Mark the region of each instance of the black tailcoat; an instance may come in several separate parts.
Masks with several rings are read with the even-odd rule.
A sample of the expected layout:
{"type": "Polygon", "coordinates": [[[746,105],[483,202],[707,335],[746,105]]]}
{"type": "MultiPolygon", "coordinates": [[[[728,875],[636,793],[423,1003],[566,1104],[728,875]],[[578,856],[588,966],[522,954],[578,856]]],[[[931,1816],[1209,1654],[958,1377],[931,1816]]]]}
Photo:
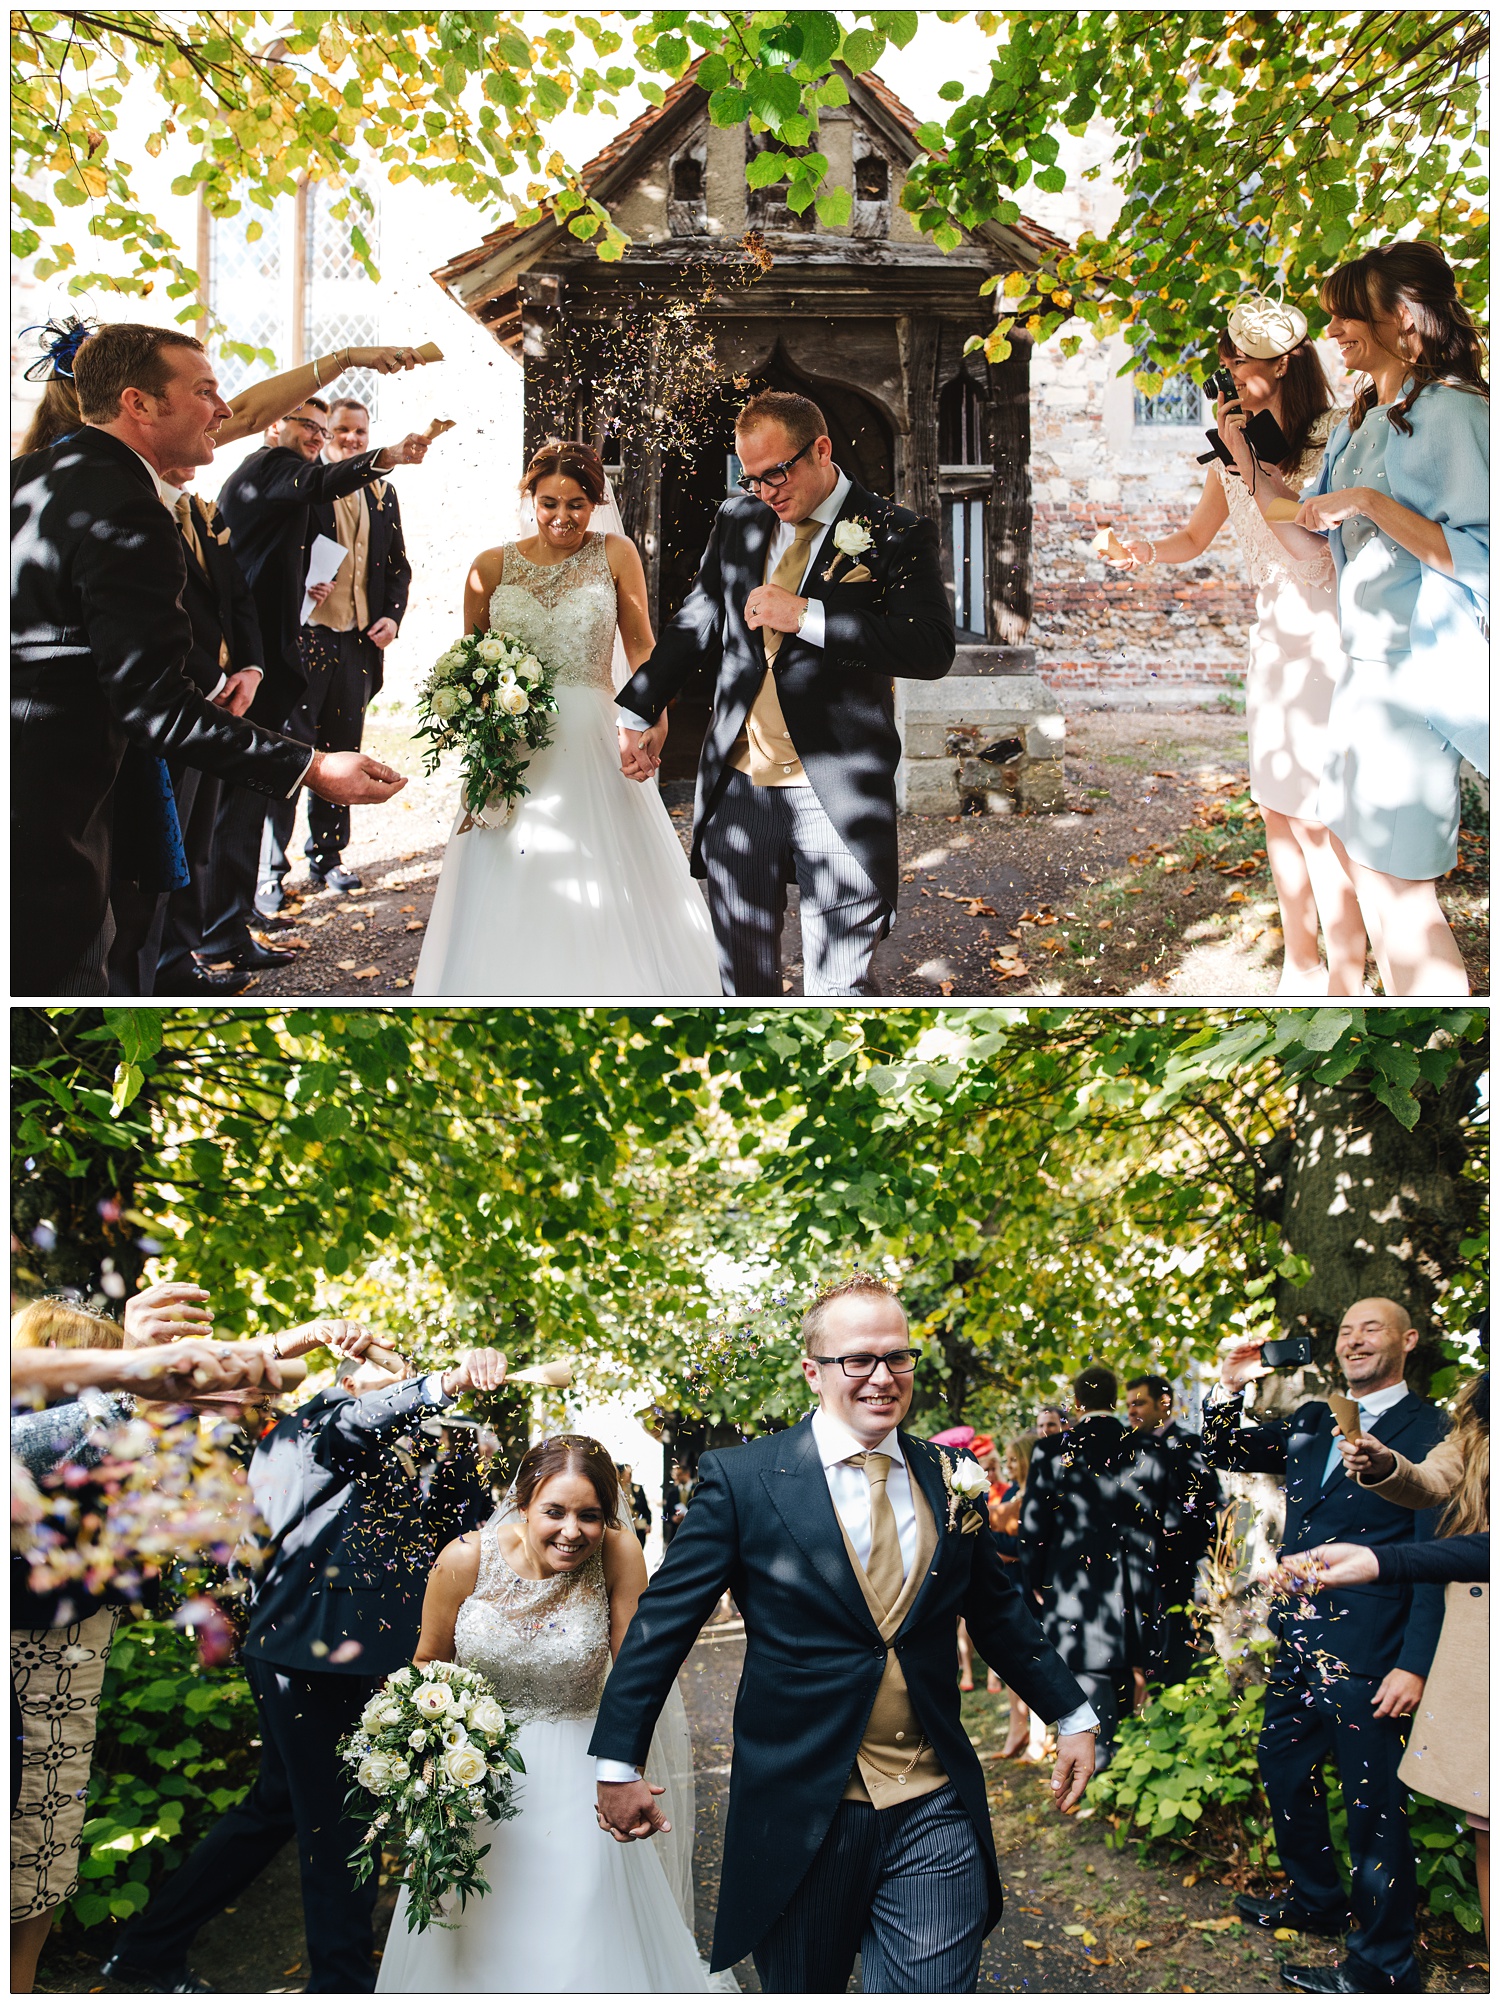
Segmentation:
{"type": "Polygon", "coordinates": [[[292,792],[307,764],[307,750],[208,705],[183,671],[193,643],[191,621],[181,605],[186,567],[179,531],[142,459],[111,434],[89,425],[67,439],[12,463],[12,985],[17,993],[66,992],[105,923],[111,875],[112,795],[127,743],[211,772],[274,799],[292,792]]]}
{"type": "MultiPolygon", "coordinates": [[[[1324,1471],[1337,1433],[1331,1407],[1321,1399],[1302,1404],[1289,1418],[1274,1418],[1241,1430],[1242,1395],[1205,1407],[1203,1445],[1219,1468],[1286,1476],[1286,1523],[1281,1551],[1298,1552],[1329,1541],[1378,1546],[1431,1538],[1439,1512],[1404,1510],[1349,1478],[1340,1458],[1325,1482],[1324,1471]]],[[[1343,1663],[1352,1674],[1379,1679],[1395,1667],[1425,1678],[1432,1662],[1444,1613],[1441,1588],[1379,1581],[1356,1587],[1329,1589],[1277,1602],[1270,1625],[1279,1642],[1277,1671],[1318,1676],[1332,1664],[1343,1663]]],[[[1411,1393],[1368,1423],[1367,1433],[1419,1463],[1450,1428],[1440,1409],[1411,1393]]]]}
{"type": "Polygon", "coordinates": [[[440,1465],[425,1499],[417,1466],[421,1421],[448,1404],[429,1400],[423,1377],[356,1398],[339,1387],[318,1395],[279,1423],[258,1445],[251,1467],[251,1493],[270,1530],[266,1561],[254,1587],[246,1654],[298,1671],[341,1671],[354,1676],[381,1678],[410,1661],[416,1645],[427,1577],[440,1546],[486,1521],[494,1507],[471,1456],[464,1454],[440,1465]],[[358,1642],[358,1655],[334,1660],[340,1644],[358,1642]]]}
{"type": "Polygon", "coordinates": [[[1072,1671],[1119,1673],[1134,1663],[1144,1667],[1159,1650],[1160,1584],[1155,1564],[1159,1519],[1150,1489],[1130,1452],[1130,1435],[1114,1415],[1082,1416],[1067,1434],[1040,1439],[1032,1457],[1020,1526],[1020,1569],[1026,1592],[1042,1595],[1042,1630],[1072,1671]]]}
{"type": "Polygon", "coordinates": [[[230,529],[231,546],[254,595],[266,653],[265,674],[250,714],[277,727],[285,723],[307,684],[297,645],[305,583],[312,505],[349,494],[381,477],[374,464],[379,449],[339,463],[309,462],[291,448],[271,445],[251,454],[231,474],[219,496],[219,514],[230,529]]]}
{"type": "MultiPolygon", "coordinates": [[[[705,1621],[727,1588],[745,1619],[746,1650],[734,1716],[734,1753],[712,1967],[726,1968],[751,1951],[786,1906],[829,1829],[850,1777],[888,1654],[848,1558],[809,1418],[788,1431],[703,1457],[694,1500],[640,1603],[607,1683],[590,1752],[625,1762],[645,1762],[660,1706],[705,1621]]],[[[937,1522],[937,1542],[928,1573],[892,1641],[924,1731],[974,1823],[991,1889],[986,1931],[1000,1919],[1001,1893],[982,1770],[962,1723],[956,1673],[956,1621],[962,1614],[979,1651],[1021,1698],[1051,1721],[1082,1704],[1083,1695],[1023,1605],[987,1529],[967,1534],[948,1528],[948,1504],[937,1449],[902,1432],[900,1442],[937,1522]]]]}
{"type": "MultiPolygon", "coordinates": [[[[365,492],[369,513],[366,592],[369,625],[386,616],[399,626],[407,606],[412,573],[405,547],[398,498],[394,487],[385,481],[377,481],[365,492]]],[[[309,509],[308,543],[320,533],[337,542],[337,521],[331,498],[313,503],[309,509]]],[[[384,650],[376,649],[370,698],[379,693],[383,683],[384,650]]]]}
{"type": "MultiPolygon", "coordinates": [[[[854,484],[824,538],[801,594],[825,607],[825,644],[819,649],[791,635],[784,637],[772,668],[782,712],[809,782],[840,836],[894,912],[899,886],[895,776],[901,753],[891,677],[939,680],[952,668],[956,645],[953,611],[941,574],[938,534],[931,522],[854,484]],[[870,575],[867,581],[842,582],[854,565],[835,555],[836,521],[857,519],[869,526],[875,542],[857,561],[870,575]]],[[[779,524],[772,508],[744,495],[722,503],[692,591],[616,701],[652,722],[705,660],[715,676],[715,693],[698,772],[692,863],[694,875],[705,876],[702,836],[731,770],[727,761],[767,672],[763,629],[748,628],[743,613],[750,592],[764,582],[768,548],[779,524]]]]}

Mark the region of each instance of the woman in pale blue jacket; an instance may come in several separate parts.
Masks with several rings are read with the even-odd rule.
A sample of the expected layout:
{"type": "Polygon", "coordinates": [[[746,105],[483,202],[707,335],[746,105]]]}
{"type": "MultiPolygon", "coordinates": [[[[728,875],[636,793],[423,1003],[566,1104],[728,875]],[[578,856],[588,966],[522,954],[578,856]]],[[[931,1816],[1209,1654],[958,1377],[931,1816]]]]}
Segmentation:
{"type": "MultiPolygon", "coordinates": [[[[1457,861],[1460,756],[1487,772],[1488,550],[1488,396],[1480,337],[1456,294],[1451,269],[1433,245],[1404,242],[1385,245],[1334,271],[1320,294],[1347,368],[1370,378],[1328,444],[1322,468],[1295,518],[1304,530],[1328,536],[1338,575],[1339,617],[1347,665],[1333,696],[1318,814],[1347,860],[1387,995],[1456,995],[1470,992],[1464,962],[1438,902],[1436,883],[1457,861]]],[[[1329,993],[1362,993],[1364,969],[1330,966],[1329,993]]]]}

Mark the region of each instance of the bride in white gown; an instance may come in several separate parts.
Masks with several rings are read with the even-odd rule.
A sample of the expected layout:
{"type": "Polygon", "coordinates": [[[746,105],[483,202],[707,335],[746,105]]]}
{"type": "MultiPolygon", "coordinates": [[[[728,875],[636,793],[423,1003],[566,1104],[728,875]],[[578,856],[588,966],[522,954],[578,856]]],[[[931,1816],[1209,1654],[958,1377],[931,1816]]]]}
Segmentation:
{"type": "MultiPolygon", "coordinates": [[[[427,997],[716,996],[722,991],[709,915],[656,786],[627,779],[619,766],[612,666],[619,641],[632,671],[653,646],[641,557],[630,539],[589,526],[607,491],[601,462],[585,444],[552,442],[535,456],[521,485],[536,507],[537,534],[484,552],[473,565],[465,590],[465,631],[493,627],[523,638],[557,674],[553,741],[533,756],[526,770],[527,793],[502,827],[452,827],[412,991],[427,997]]],[[[658,757],[665,718],[648,749],[658,757]]]]}
{"type": "Polygon", "coordinates": [[[587,1752],[603,1684],[647,1578],[640,1548],[628,1522],[616,1529],[618,1486],[606,1449],[586,1437],[563,1435],[533,1445],[517,1470],[513,1508],[444,1549],[429,1580],[415,1662],[448,1661],[482,1670],[507,1712],[522,1722],[517,1740],[526,1771],[517,1781],[518,1816],[478,1832],[491,1847],[480,1868],[492,1890],[462,1907],[450,1896],[447,1926],[409,1932],[404,1889],[398,1900],[376,1987],[389,1992],[687,1992],[738,1988],[731,1975],[709,1979],[691,1933],[692,1769],[685,1714],[676,1692],[646,1763],[647,1780],[662,1782],[671,1835],[623,1845],[600,1829],[595,1812],[594,1762],[587,1752]]]}

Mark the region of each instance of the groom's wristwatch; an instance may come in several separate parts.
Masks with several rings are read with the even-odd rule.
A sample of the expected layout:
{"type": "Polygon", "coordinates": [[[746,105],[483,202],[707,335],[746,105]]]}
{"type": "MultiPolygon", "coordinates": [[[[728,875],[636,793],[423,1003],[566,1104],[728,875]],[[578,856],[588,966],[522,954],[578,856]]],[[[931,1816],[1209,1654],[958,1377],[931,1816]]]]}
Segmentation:
{"type": "Polygon", "coordinates": [[[807,619],[811,608],[811,600],[804,600],[802,610],[798,618],[796,632],[799,636],[807,619]]]}

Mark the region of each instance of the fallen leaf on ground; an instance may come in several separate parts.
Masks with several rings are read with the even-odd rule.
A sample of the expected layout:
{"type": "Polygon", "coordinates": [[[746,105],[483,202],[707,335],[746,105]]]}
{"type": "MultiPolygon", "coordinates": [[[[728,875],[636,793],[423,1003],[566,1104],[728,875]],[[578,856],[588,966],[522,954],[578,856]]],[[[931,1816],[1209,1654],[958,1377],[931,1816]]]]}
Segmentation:
{"type": "Polygon", "coordinates": [[[407,923],[404,929],[407,933],[414,933],[423,931],[425,928],[425,922],[418,920],[412,920],[407,923]]]}
{"type": "Polygon", "coordinates": [[[939,983],[939,992],[946,997],[951,997],[955,984],[954,980],[950,978],[944,980],[939,983]]]}
{"type": "Polygon", "coordinates": [[[1086,1930],[1082,1924],[1070,1924],[1063,1928],[1064,1935],[1073,1937],[1086,1937],[1086,1930]]]}
{"type": "Polygon", "coordinates": [[[1195,1930],[1209,1932],[1220,1932],[1243,1925],[1238,1916],[1230,1916],[1217,1919],[1189,1922],[1188,1926],[1195,1930]]]}
{"type": "Polygon", "coordinates": [[[339,970],[348,972],[352,972],[357,967],[357,961],[352,958],[338,960],[336,964],[339,970]]]}
{"type": "Polygon", "coordinates": [[[355,971],[355,978],[361,980],[378,977],[381,971],[378,966],[373,964],[355,971]]]}
{"type": "Polygon", "coordinates": [[[1139,1938],[1134,1941],[1133,1947],[1136,1952],[1142,1952],[1153,1947],[1152,1941],[1147,1938],[1139,1938]]]}
{"type": "Polygon", "coordinates": [[[1044,1945],[1042,1942],[1023,1938],[1022,1946],[1028,1949],[1038,1951],[1042,1950],[1044,1945]]]}
{"type": "Polygon", "coordinates": [[[939,897],[965,905],[969,916],[997,916],[995,910],[978,896],[967,896],[940,889],[938,893],[939,897]]]}
{"type": "Polygon", "coordinates": [[[1275,1929],[1273,1938],[1279,1941],[1293,1940],[1297,1938],[1297,1930],[1287,1928],[1275,1929]]]}
{"type": "Polygon", "coordinates": [[[1025,975],[1028,970],[1025,961],[1011,954],[992,958],[989,964],[990,970],[1003,980],[1017,979],[1025,975]]]}
{"type": "Polygon", "coordinates": [[[1017,1911],[1036,1917],[1042,1917],[1044,1910],[1022,1907],[1017,1911]]]}
{"type": "Polygon", "coordinates": [[[1114,921],[1109,919],[1097,920],[1097,929],[1102,930],[1113,928],[1114,921]]]}
{"type": "Polygon", "coordinates": [[[1182,1885],[1186,1888],[1190,1888],[1198,1882],[1198,1874],[1194,1872],[1185,1876],[1182,1880],[1182,1885]]]}
{"type": "Polygon", "coordinates": [[[1152,777],[1167,779],[1176,779],[1181,776],[1177,771],[1168,769],[1153,771],[1152,777]]]}
{"type": "Polygon", "coordinates": [[[1234,890],[1227,894],[1226,902],[1246,902],[1246,894],[1240,890],[1234,890]]]}
{"type": "Polygon", "coordinates": [[[1183,888],[1179,895],[1185,899],[1191,897],[1195,894],[1196,886],[1191,884],[1183,888]]]}
{"type": "Polygon", "coordinates": [[[414,913],[416,908],[414,904],[407,904],[398,908],[400,913],[414,913]]]}

